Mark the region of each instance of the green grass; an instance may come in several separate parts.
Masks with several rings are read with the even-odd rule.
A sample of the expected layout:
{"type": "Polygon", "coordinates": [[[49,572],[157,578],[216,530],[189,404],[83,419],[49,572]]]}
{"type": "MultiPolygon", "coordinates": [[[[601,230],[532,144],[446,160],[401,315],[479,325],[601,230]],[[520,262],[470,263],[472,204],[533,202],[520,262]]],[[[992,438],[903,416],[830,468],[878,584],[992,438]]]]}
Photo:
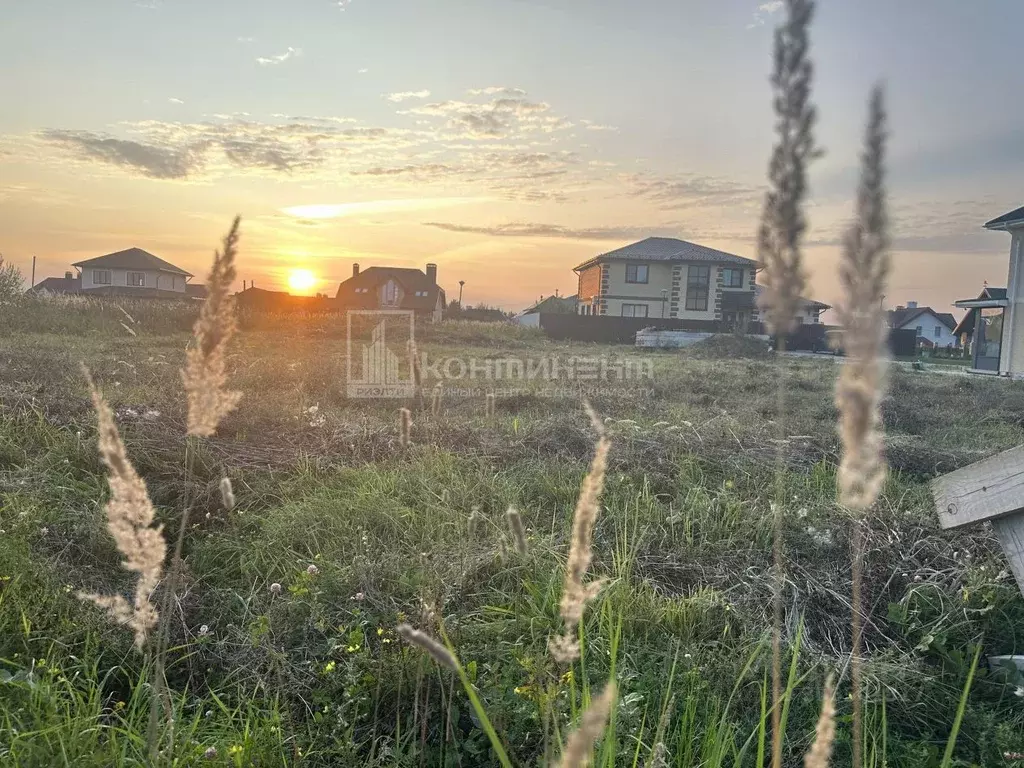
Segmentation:
{"type": "MultiPolygon", "coordinates": [[[[595,534],[595,574],[609,581],[585,617],[582,662],[562,670],[549,659],[547,639],[561,630],[558,609],[572,510],[594,444],[575,390],[548,397],[536,380],[498,401],[494,420],[485,419],[483,394],[446,393],[440,417],[416,410],[410,451],[398,446],[396,402],[350,401],[345,396],[344,337],[330,317],[296,321],[270,334],[254,319],[231,355],[232,382],[246,397],[212,441],[200,442],[186,487],[180,367],[186,335],[158,323],[134,336],[92,314],[93,332],[13,332],[0,339],[0,632],[0,763],[15,765],[144,765],[152,663],[132,648],[130,635],[75,598],[75,590],[127,591],[130,583],[101,519],[106,487],[95,444],[95,423],[76,364],[87,362],[115,409],[128,449],[173,537],[186,491],[192,500],[182,586],[172,612],[160,762],[192,766],[213,746],[222,765],[483,766],[501,764],[498,742],[513,766],[535,765],[554,758],[589,697],[613,674],[621,690],[613,726],[595,753],[595,766],[645,766],[658,739],[665,740],[671,766],[762,766],[768,754],[772,518],[769,513],[777,448],[773,361],[706,359],[684,353],[655,353],[654,376],[640,396],[623,385],[593,394],[614,441],[603,509],[595,534]],[[403,619],[419,626],[424,602],[435,609],[463,666],[459,676],[398,642],[393,627],[403,619]],[[516,555],[503,513],[510,503],[522,511],[531,551],[516,555]],[[217,481],[230,475],[239,505],[229,513],[220,508],[217,481]],[[472,509],[479,508],[482,525],[469,531],[472,509]]],[[[1018,681],[991,674],[975,654],[1017,653],[1024,640],[1024,604],[990,531],[941,532],[931,508],[927,479],[1024,441],[1024,387],[1014,383],[896,370],[884,412],[893,475],[869,521],[866,544],[865,754],[871,766],[999,765],[1004,751],[1024,751],[1018,681]],[[945,755],[954,723],[959,735],[945,755]]],[[[835,504],[834,361],[792,360],[784,460],[786,568],[786,756],[795,765],[811,740],[825,676],[836,672],[840,716],[836,766],[849,763],[849,520],[835,504]]],[[[637,357],[631,348],[554,343],[532,332],[472,324],[444,325],[421,333],[420,347],[432,357],[537,355],[637,357]]]]}

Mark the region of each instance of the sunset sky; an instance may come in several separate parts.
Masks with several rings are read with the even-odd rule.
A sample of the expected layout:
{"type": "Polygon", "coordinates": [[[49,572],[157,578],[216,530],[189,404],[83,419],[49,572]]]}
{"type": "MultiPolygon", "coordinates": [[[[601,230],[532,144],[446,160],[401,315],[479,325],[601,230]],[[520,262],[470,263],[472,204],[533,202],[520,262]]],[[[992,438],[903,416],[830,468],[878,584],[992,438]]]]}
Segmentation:
{"type": "MultiPolygon", "coordinates": [[[[575,292],[574,265],[591,256],[653,234],[675,236],[750,257],[772,137],[768,79],[772,29],[782,14],[779,0],[70,0],[4,3],[0,34],[0,252],[28,275],[32,254],[38,257],[37,278],[62,274],[74,261],[137,245],[204,277],[211,251],[236,212],[244,215],[240,276],[266,288],[284,288],[291,269],[310,269],[319,281],[311,291],[334,292],[353,265],[438,266],[439,281],[452,297],[465,279],[465,300],[519,309],[543,294],[575,292]]],[[[915,299],[939,307],[1006,281],[1009,239],[980,229],[984,221],[1024,204],[1024,99],[1020,98],[1024,4],[1017,0],[822,0],[812,32],[819,142],[827,153],[813,168],[808,253],[813,298],[831,303],[836,297],[837,239],[850,212],[866,98],[873,81],[885,79],[891,106],[891,192],[895,245],[890,305],[915,299]]]]}

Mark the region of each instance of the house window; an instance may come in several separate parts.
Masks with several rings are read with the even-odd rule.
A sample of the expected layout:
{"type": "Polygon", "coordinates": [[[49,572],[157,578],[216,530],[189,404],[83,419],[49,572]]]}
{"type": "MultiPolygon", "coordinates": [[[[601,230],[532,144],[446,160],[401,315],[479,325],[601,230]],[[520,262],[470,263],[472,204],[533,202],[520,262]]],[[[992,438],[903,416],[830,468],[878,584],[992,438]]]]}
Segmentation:
{"type": "Polygon", "coordinates": [[[708,307],[708,302],[710,275],[710,267],[690,265],[688,269],[687,286],[685,306],[686,311],[706,311],[708,307]]]}
{"type": "Polygon", "coordinates": [[[390,281],[385,284],[383,294],[383,303],[387,305],[393,305],[398,303],[398,286],[394,281],[390,281]]]}
{"type": "Polygon", "coordinates": [[[622,304],[621,315],[623,317],[629,317],[644,318],[648,317],[648,306],[645,304],[631,304],[625,303],[622,304]]]}
{"type": "Polygon", "coordinates": [[[736,268],[726,268],[722,270],[723,283],[723,287],[730,288],[741,288],[743,284],[743,270],[736,268]]]}
{"type": "Polygon", "coordinates": [[[919,337],[923,336],[923,326],[920,325],[916,327],[916,333],[919,337]]]}
{"type": "Polygon", "coordinates": [[[644,264],[626,264],[626,283],[645,284],[649,283],[648,265],[644,264]]]}
{"type": "Polygon", "coordinates": [[[127,272],[127,285],[134,287],[145,287],[145,272],[127,272]]]}
{"type": "Polygon", "coordinates": [[[938,339],[941,338],[942,334],[942,326],[938,325],[937,324],[934,328],[934,337],[938,339]]]}
{"type": "Polygon", "coordinates": [[[111,285],[111,274],[110,270],[93,270],[93,283],[96,285],[111,285]]]}

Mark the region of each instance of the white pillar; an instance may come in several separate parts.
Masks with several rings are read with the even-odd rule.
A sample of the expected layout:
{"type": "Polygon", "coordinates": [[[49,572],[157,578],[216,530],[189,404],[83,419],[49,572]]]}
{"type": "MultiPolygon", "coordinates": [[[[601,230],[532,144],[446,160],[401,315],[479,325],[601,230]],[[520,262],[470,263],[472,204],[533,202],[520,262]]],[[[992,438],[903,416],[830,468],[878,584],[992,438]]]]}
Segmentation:
{"type": "Polygon", "coordinates": [[[1016,377],[1024,377],[1024,348],[1017,349],[1024,346],[1024,262],[1024,229],[1010,230],[1011,238],[1010,262],[1007,284],[1007,295],[1008,305],[1005,312],[999,372],[1016,377]]]}

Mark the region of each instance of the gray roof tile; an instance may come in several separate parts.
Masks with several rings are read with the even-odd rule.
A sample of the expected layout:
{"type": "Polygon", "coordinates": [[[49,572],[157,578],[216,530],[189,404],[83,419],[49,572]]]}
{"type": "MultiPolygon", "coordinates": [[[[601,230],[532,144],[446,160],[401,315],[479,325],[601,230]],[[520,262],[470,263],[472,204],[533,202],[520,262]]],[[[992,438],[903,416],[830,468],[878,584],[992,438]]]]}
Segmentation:
{"type": "Polygon", "coordinates": [[[71,265],[77,267],[129,269],[134,270],[158,270],[191,277],[192,274],[140,248],[135,247],[78,262],[71,265]]]}
{"type": "Polygon", "coordinates": [[[1016,209],[994,219],[986,223],[984,227],[988,229],[1003,229],[1010,224],[1024,224],[1024,206],[1016,209]]]}
{"type": "Polygon", "coordinates": [[[635,243],[601,254],[586,261],[576,267],[578,269],[607,260],[627,260],[700,262],[734,264],[749,267],[756,267],[756,261],[687,241],[674,238],[658,237],[650,237],[635,243]]]}

